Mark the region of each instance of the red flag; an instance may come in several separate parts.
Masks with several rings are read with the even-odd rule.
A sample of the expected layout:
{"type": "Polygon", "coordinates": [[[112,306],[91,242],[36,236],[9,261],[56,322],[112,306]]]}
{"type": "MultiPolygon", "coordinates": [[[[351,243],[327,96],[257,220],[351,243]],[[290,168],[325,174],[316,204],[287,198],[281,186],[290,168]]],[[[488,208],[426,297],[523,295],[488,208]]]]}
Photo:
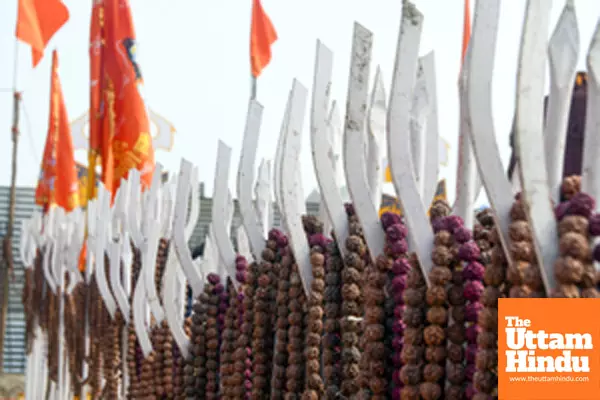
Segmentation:
{"type": "Polygon", "coordinates": [[[32,62],[34,68],[42,58],[46,47],[52,37],[66,22],[69,18],[69,13],[67,7],[59,0],[18,0],[18,12],[16,28],[16,37],[20,40],[30,45],[32,50],[32,62]]]}
{"type": "Polygon", "coordinates": [[[70,211],[79,205],[79,190],[75,160],[69,121],[65,104],[58,72],[58,56],[55,49],[53,56],[51,79],[51,89],[50,108],[48,132],[41,169],[41,174],[36,191],[36,203],[47,209],[51,206],[56,205],[70,211]]]}
{"type": "Polygon", "coordinates": [[[103,73],[102,82],[103,94],[101,108],[103,123],[103,134],[104,140],[110,139],[113,161],[112,189],[114,194],[120,183],[121,178],[125,178],[132,167],[141,171],[142,184],[146,188],[151,184],[154,167],[154,151],[150,134],[150,126],[148,114],[142,94],[143,82],[141,71],[136,59],[136,37],[128,0],[104,0],[104,43],[102,65],[103,73]]]}
{"type": "Polygon", "coordinates": [[[251,27],[250,48],[251,68],[252,76],[256,78],[260,75],[263,69],[268,65],[272,58],[271,47],[273,43],[277,40],[277,33],[270,19],[262,7],[260,0],[253,0],[252,18],[251,27]]]}

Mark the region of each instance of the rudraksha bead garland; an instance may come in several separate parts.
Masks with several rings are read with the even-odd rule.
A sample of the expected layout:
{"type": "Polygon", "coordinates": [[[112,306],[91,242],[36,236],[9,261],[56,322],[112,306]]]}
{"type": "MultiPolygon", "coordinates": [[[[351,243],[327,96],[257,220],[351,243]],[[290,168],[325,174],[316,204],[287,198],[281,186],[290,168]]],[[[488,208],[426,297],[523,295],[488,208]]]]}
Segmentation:
{"type": "Polygon", "coordinates": [[[341,378],[342,374],[341,367],[341,333],[340,329],[341,309],[341,273],[343,266],[343,262],[337,242],[333,241],[328,246],[328,255],[325,265],[325,281],[326,285],[324,293],[325,312],[324,319],[323,353],[322,357],[323,363],[323,374],[326,390],[325,397],[330,400],[336,399],[337,395],[340,391],[341,378]]]}
{"type": "Polygon", "coordinates": [[[322,399],[325,393],[325,388],[321,372],[321,343],[323,331],[323,319],[324,313],[323,306],[325,286],[325,266],[329,241],[323,234],[323,224],[312,215],[303,219],[305,231],[309,236],[309,244],[311,248],[311,261],[313,281],[307,303],[308,311],[305,336],[305,385],[302,399],[307,400],[315,400],[322,399]]]}
{"type": "Polygon", "coordinates": [[[57,383],[58,377],[58,359],[57,355],[58,349],[58,296],[49,290],[48,293],[48,322],[47,326],[48,344],[48,358],[47,360],[48,364],[49,378],[57,383]]]}
{"type": "Polygon", "coordinates": [[[250,338],[252,333],[250,324],[246,322],[245,317],[252,317],[252,295],[247,297],[247,291],[249,287],[253,287],[255,280],[254,269],[248,267],[248,262],[245,257],[238,255],[236,258],[236,279],[240,285],[239,291],[235,300],[235,306],[231,306],[235,313],[234,325],[237,333],[233,342],[232,365],[232,389],[231,396],[236,399],[243,400],[249,397],[251,388],[251,369],[252,365],[251,356],[250,338]],[[249,302],[245,301],[249,298],[249,302]]]}
{"type": "Polygon", "coordinates": [[[572,175],[564,178],[561,184],[560,190],[561,202],[569,201],[573,196],[581,191],[581,176],[576,175],[572,175]]]}
{"type": "Polygon", "coordinates": [[[140,397],[139,398],[155,400],[157,398],[155,390],[155,381],[156,377],[154,369],[156,354],[153,350],[147,357],[143,357],[141,362],[140,385],[139,389],[140,393],[140,397]]]}
{"type": "MultiPolygon", "coordinates": [[[[161,398],[165,394],[163,378],[164,378],[162,369],[164,358],[163,352],[164,342],[164,338],[161,326],[154,321],[152,317],[152,326],[150,334],[150,338],[153,350],[150,356],[152,360],[150,367],[153,375],[147,374],[145,379],[152,378],[151,390],[146,388],[146,396],[154,396],[157,398],[161,398]]],[[[145,362],[142,370],[146,371],[145,362]]]]}
{"type": "Polygon", "coordinates": [[[129,377],[129,384],[127,390],[127,398],[130,400],[136,399],[139,395],[139,372],[136,364],[136,353],[138,344],[136,334],[132,323],[133,319],[133,310],[130,313],[130,323],[128,327],[128,343],[126,360],[128,368],[127,370],[129,377]]]}
{"type": "Polygon", "coordinates": [[[207,382],[207,337],[206,333],[207,327],[206,322],[208,318],[209,299],[213,289],[213,286],[210,281],[205,284],[203,292],[199,295],[193,306],[192,323],[192,331],[190,355],[186,363],[186,378],[185,380],[187,397],[199,399],[205,399],[206,386],[207,382]]]}
{"type": "Polygon", "coordinates": [[[387,353],[384,341],[385,337],[385,322],[386,316],[384,306],[386,296],[385,287],[392,262],[386,255],[379,255],[375,264],[370,264],[366,267],[364,294],[364,329],[361,339],[363,343],[360,364],[360,376],[361,398],[379,400],[385,399],[388,385],[386,370],[387,353]]]}
{"type": "MultiPolygon", "coordinates": [[[[118,397],[120,384],[120,332],[123,321],[122,316],[117,310],[113,320],[110,316],[102,301],[102,306],[103,310],[101,314],[103,332],[100,333],[99,342],[102,360],[102,375],[105,380],[105,384],[102,393],[110,398],[114,396],[118,397]]],[[[110,261],[107,255],[104,256],[104,265],[100,266],[104,268],[107,277],[110,270],[110,261]]]]}
{"type": "Polygon", "coordinates": [[[272,353],[273,349],[273,327],[275,323],[277,280],[276,272],[273,267],[276,260],[278,250],[287,247],[287,239],[283,233],[273,228],[269,233],[267,244],[262,253],[262,259],[259,264],[257,274],[257,286],[254,292],[253,307],[252,338],[252,384],[251,399],[258,400],[270,393],[272,353]]]}
{"type": "Polygon", "coordinates": [[[511,219],[511,223],[509,228],[510,244],[510,252],[512,257],[513,263],[509,268],[507,272],[507,279],[511,284],[509,295],[513,298],[544,297],[544,292],[537,258],[534,250],[533,237],[532,231],[527,219],[525,207],[520,198],[520,194],[517,194],[510,213],[511,219]]]}
{"type": "MultiPolygon", "coordinates": [[[[458,251],[458,255],[459,265],[456,271],[462,273],[463,285],[463,296],[467,302],[465,309],[466,333],[467,346],[465,350],[465,358],[466,362],[465,373],[467,384],[465,394],[467,399],[471,399],[475,393],[475,389],[472,384],[473,377],[475,372],[475,357],[477,353],[477,340],[480,330],[478,323],[478,318],[483,308],[480,299],[484,289],[482,280],[485,269],[481,263],[481,253],[478,245],[472,239],[471,231],[463,226],[456,228],[453,232],[454,241],[460,244],[458,251]]],[[[482,359],[484,362],[488,363],[489,357],[494,355],[485,354],[482,359]]]]}
{"type": "Polygon", "coordinates": [[[367,251],[365,244],[361,237],[362,229],[355,213],[354,208],[351,204],[346,204],[346,210],[349,220],[349,236],[346,241],[345,246],[348,252],[345,258],[345,266],[342,272],[342,315],[340,323],[342,346],[341,364],[342,370],[341,395],[348,397],[354,397],[359,391],[358,379],[360,370],[359,366],[361,355],[359,341],[363,319],[362,292],[361,288],[365,265],[364,259],[367,251]]]}
{"type": "MultiPolygon", "coordinates": [[[[419,346],[410,346],[406,345],[402,354],[405,362],[409,364],[419,357],[419,353],[425,352],[427,363],[423,370],[423,382],[420,387],[421,396],[427,400],[441,398],[443,391],[443,379],[445,374],[446,358],[446,333],[448,321],[447,294],[447,287],[451,283],[454,260],[452,254],[452,234],[446,224],[436,224],[436,230],[432,255],[433,267],[429,274],[430,287],[426,291],[425,300],[429,308],[426,315],[426,320],[429,325],[424,330],[425,350],[419,346]]],[[[419,298],[419,292],[414,289],[407,289],[405,293],[405,300],[408,307],[416,307],[423,298],[419,298]]],[[[440,217],[441,221],[447,217],[440,217]]]]}
{"type": "Polygon", "coordinates": [[[219,337],[218,322],[219,316],[220,294],[224,291],[224,287],[218,274],[209,274],[207,278],[209,283],[204,289],[211,289],[206,291],[208,298],[208,302],[206,322],[206,375],[205,398],[208,400],[214,400],[218,398],[219,392],[218,370],[219,360],[219,337]]]}
{"type": "MultiPolygon", "coordinates": [[[[185,387],[185,361],[178,346],[173,342],[173,352],[175,361],[173,371],[173,380],[175,399],[178,400],[186,400],[185,387]]],[[[188,338],[192,337],[191,336],[191,318],[187,317],[184,321],[184,330],[188,338]]]]}
{"type": "MultiPolygon", "coordinates": [[[[596,272],[593,263],[593,259],[596,252],[592,252],[590,244],[594,237],[600,235],[600,214],[594,214],[596,204],[595,199],[583,192],[563,194],[563,198],[569,198],[555,208],[558,221],[560,257],[555,264],[555,274],[558,285],[551,297],[582,297],[593,298],[598,297],[598,291],[596,287],[596,272]]],[[[562,188],[569,188],[568,177],[563,182],[562,188]]]]}
{"type": "Polygon", "coordinates": [[[222,396],[223,400],[235,398],[234,391],[236,386],[243,386],[243,379],[236,383],[233,376],[234,372],[234,364],[233,355],[235,351],[235,343],[236,339],[239,335],[238,316],[238,305],[239,301],[237,297],[237,293],[233,285],[228,284],[227,288],[227,292],[230,299],[230,303],[225,315],[224,327],[221,333],[220,356],[220,379],[222,391],[222,396]]]}
{"type": "Polygon", "coordinates": [[[156,349],[162,353],[162,365],[158,365],[162,370],[163,399],[174,399],[175,392],[174,389],[174,370],[175,358],[173,341],[173,337],[167,321],[163,320],[160,325],[161,332],[164,338],[162,341],[162,349],[156,349]]]}
{"type": "Polygon", "coordinates": [[[104,391],[106,398],[120,398],[121,376],[121,348],[120,344],[121,334],[121,329],[123,325],[123,319],[119,310],[115,314],[115,318],[112,322],[107,312],[106,317],[107,331],[103,338],[103,376],[106,381],[104,391]]]}
{"type": "MultiPolygon", "coordinates": [[[[410,357],[403,356],[403,365],[399,372],[399,377],[402,389],[400,395],[401,399],[414,400],[420,399],[420,390],[419,386],[422,380],[423,355],[420,353],[410,357]]],[[[407,304],[402,317],[405,325],[404,334],[404,341],[402,355],[407,354],[413,348],[423,348],[423,333],[425,318],[425,311],[423,305],[413,306],[407,304]]],[[[426,283],[422,274],[418,261],[414,255],[411,255],[410,260],[411,268],[408,274],[407,281],[407,287],[404,293],[404,299],[410,293],[420,293],[421,298],[426,293],[426,283]],[[413,288],[413,292],[408,290],[413,288]]]]}
{"type": "Polygon", "coordinates": [[[487,266],[491,264],[492,256],[492,249],[494,245],[493,237],[495,230],[495,222],[491,208],[487,208],[477,213],[476,218],[477,222],[473,228],[473,237],[480,250],[481,256],[481,265],[487,266]]]}
{"type": "MultiPolygon", "coordinates": [[[[471,290],[466,288],[472,286],[473,290],[477,284],[470,284],[469,281],[481,281],[482,285],[479,297],[482,307],[480,312],[484,320],[495,314],[486,309],[491,305],[494,309],[497,305],[497,291],[493,286],[488,291],[483,283],[486,269],[491,267],[493,257],[495,224],[491,209],[487,208],[476,214],[476,223],[473,229],[473,237],[480,251],[480,263],[468,263],[463,272],[463,276],[467,283],[464,291],[471,290]],[[492,295],[492,300],[487,296],[492,295]]],[[[467,394],[470,398],[484,400],[489,399],[487,394],[479,392],[472,382],[476,372],[489,370],[489,360],[497,357],[497,330],[491,331],[482,329],[478,315],[477,327],[472,325],[467,328],[467,335],[468,345],[465,351],[465,356],[468,366],[467,376],[471,376],[471,382],[467,388],[467,394]],[[475,369],[471,366],[475,362],[475,369]],[[476,337],[472,338],[475,331],[476,337]]],[[[469,292],[464,295],[469,296],[469,292]]]]}
{"type": "Polygon", "coordinates": [[[89,371],[90,375],[90,385],[93,396],[100,396],[102,388],[102,364],[103,360],[102,353],[102,339],[104,336],[106,310],[97,285],[96,281],[92,280],[91,286],[94,288],[91,304],[90,329],[90,355],[91,363],[89,371]]]}
{"type": "Polygon", "coordinates": [[[305,378],[304,369],[305,358],[304,357],[304,321],[306,313],[306,298],[297,264],[294,262],[291,268],[288,296],[289,301],[288,305],[289,309],[288,321],[289,325],[288,330],[288,364],[286,370],[285,399],[295,399],[294,394],[302,393],[305,378]]]}
{"type": "MultiPolygon", "coordinates": [[[[478,324],[481,328],[477,340],[478,353],[482,351],[492,355],[497,354],[498,332],[497,326],[498,310],[498,300],[508,294],[508,283],[506,279],[507,269],[507,263],[504,252],[500,242],[498,230],[494,230],[491,236],[492,245],[491,256],[491,262],[485,266],[484,277],[485,288],[480,298],[483,308],[478,317],[478,324]]],[[[477,393],[473,396],[473,400],[490,400],[495,394],[497,397],[497,365],[492,369],[484,369],[484,365],[480,363],[476,363],[476,371],[473,377],[473,384],[477,393]]]]}
{"type": "Polygon", "coordinates": [[[67,344],[69,367],[69,372],[71,376],[71,382],[73,393],[81,393],[81,373],[84,360],[85,342],[84,329],[80,316],[85,315],[85,299],[87,288],[84,282],[80,282],[75,287],[70,295],[66,295],[65,302],[65,325],[67,340],[67,344]]]}
{"type": "Polygon", "coordinates": [[[385,324],[385,343],[387,356],[386,365],[386,379],[388,386],[388,394],[392,399],[400,398],[401,382],[398,375],[402,365],[401,357],[403,345],[403,334],[405,326],[402,320],[404,309],[404,291],[406,287],[406,281],[410,266],[407,257],[408,246],[406,241],[407,231],[399,215],[387,212],[381,216],[381,223],[385,233],[385,255],[392,266],[388,269],[385,287],[386,298],[384,310],[385,324]]]}
{"type": "Polygon", "coordinates": [[[217,351],[218,363],[216,367],[216,372],[218,380],[217,390],[217,394],[219,398],[225,395],[225,390],[227,374],[221,374],[221,365],[229,363],[229,361],[223,357],[229,355],[224,350],[223,346],[225,341],[224,334],[228,311],[231,303],[230,298],[230,290],[233,286],[231,279],[227,276],[226,276],[224,285],[221,292],[218,294],[219,298],[217,321],[218,335],[218,344],[217,351]]]}
{"type": "Polygon", "coordinates": [[[76,327],[79,321],[77,319],[77,311],[74,296],[75,298],[75,293],[63,295],[65,300],[64,311],[65,341],[67,351],[67,356],[68,370],[71,380],[71,388],[76,393],[80,393],[75,390],[78,385],[77,377],[81,370],[77,370],[77,364],[76,360],[77,354],[77,337],[78,331],[76,327]]]}
{"type": "MultiPolygon", "coordinates": [[[[489,318],[490,312],[487,308],[491,307],[496,309],[499,291],[495,287],[486,288],[484,284],[484,278],[486,269],[491,267],[495,243],[494,242],[495,223],[491,208],[487,208],[477,213],[476,218],[477,222],[474,227],[473,232],[473,237],[480,251],[480,263],[471,263],[466,266],[463,273],[466,282],[480,280],[482,284],[482,291],[479,297],[482,307],[481,313],[488,315],[484,318],[489,318]]],[[[469,364],[475,361],[476,372],[478,369],[484,371],[489,369],[487,360],[491,357],[497,359],[497,331],[484,330],[479,322],[479,315],[478,317],[478,331],[475,344],[472,342],[472,327],[469,327],[471,331],[467,331],[469,343],[466,351],[466,359],[469,364]]],[[[468,395],[473,394],[473,399],[488,400],[487,394],[479,393],[472,383],[468,388],[468,395]]],[[[491,367],[494,371],[496,366],[491,367]]],[[[496,314],[492,313],[492,318],[496,314]]]]}
{"type": "MultiPolygon", "coordinates": [[[[440,355],[429,352],[425,353],[424,346],[425,302],[412,301],[416,298],[425,299],[427,288],[419,263],[414,255],[410,255],[409,259],[410,267],[406,279],[395,277],[396,287],[405,287],[403,294],[402,304],[406,303],[404,309],[399,309],[398,313],[402,319],[403,336],[402,351],[400,355],[402,366],[394,377],[395,386],[398,390],[393,392],[394,398],[400,398],[409,400],[420,399],[420,385],[422,381],[423,367],[426,356],[428,361],[433,362],[439,359],[440,355]]],[[[435,202],[431,208],[430,215],[432,223],[449,213],[449,207],[444,202],[435,202]]],[[[407,270],[400,262],[394,267],[403,272],[407,270]]]]}
{"type": "Polygon", "coordinates": [[[473,369],[465,364],[465,341],[467,337],[467,330],[464,323],[477,322],[477,312],[481,308],[477,300],[467,304],[467,300],[464,296],[465,290],[465,282],[463,272],[463,263],[478,260],[480,255],[479,248],[471,239],[471,232],[465,228],[462,219],[457,216],[448,216],[440,220],[440,225],[434,224],[435,228],[443,227],[440,232],[445,232],[446,236],[444,240],[449,239],[448,245],[450,250],[450,266],[452,273],[452,281],[448,293],[448,302],[450,306],[450,320],[447,332],[448,343],[447,352],[447,357],[449,361],[446,366],[446,379],[450,385],[446,392],[446,398],[457,399],[470,398],[467,392],[468,384],[472,379],[473,369]]]}
{"type": "Polygon", "coordinates": [[[277,265],[279,274],[278,278],[278,289],[276,298],[277,312],[274,355],[273,360],[273,369],[271,385],[271,400],[279,400],[284,398],[286,379],[286,371],[288,364],[288,358],[289,356],[287,348],[288,342],[288,331],[289,325],[288,320],[289,312],[289,298],[290,278],[292,263],[292,257],[287,253],[284,257],[279,257],[280,261],[277,265]]]}
{"type": "Polygon", "coordinates": [[[235,372],[236,380],[238,380],[238,374],[242,373],[243,382],[243,386],[239,386],[243,389],[243,399],[247,400],[251,398],[253,379],[253,351],[252,346],[254,314],[254,297],[258,284],[258,272],[259,264],[255,261],[250,264],[247,275],[246,283],[243,288],[243,296],[239,294],[240,303],[242,308],[239,315],[240,321],[240,329],[241,333],[236,343],[236,352],[234,353],[235,361],[235,372]]]}
{"type": "Polygon", "coordinates": [[[228,276],[224,283],[224,287],[219,296],[218,314],[217,323],[219,335],[219,350],[223,339],[222,335],[225,325],[225,321],[227,310],[229,309],[230,303],[229,288],[233,286],[233,284],[228,276]]]}
{"type": "MultiPolygon", "coordinates": [[[[140,383],[141,369],[141,364],[142,352],[138,341],[133,322],[133,291],[132,289],[129,301],[130,305],[130,313],[128,329],[128,338],[127,357],[126,361],[128,366],[129,384],[127,394],[128,400],[138,399],[142,392],[140,383]]],[[[141,272],[141,253],[132,243],[131,247],[133,256],[132,259],[132,267],[131,288],[135,288],[141,272]]]]}

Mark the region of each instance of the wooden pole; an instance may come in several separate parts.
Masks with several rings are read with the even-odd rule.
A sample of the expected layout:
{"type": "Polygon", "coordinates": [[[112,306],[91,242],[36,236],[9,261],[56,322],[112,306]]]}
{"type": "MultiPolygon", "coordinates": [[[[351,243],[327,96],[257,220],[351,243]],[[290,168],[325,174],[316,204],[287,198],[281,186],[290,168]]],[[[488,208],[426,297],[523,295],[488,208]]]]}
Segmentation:
{"type": "Polygon", "coordinates": [[[9,205],[9,214],[6,234],[3,240],[3,258],[1,278],[2,286],[2,306],[0,310],[1,315],[0,322],[0,373],[3,373],[3,360],[5,335],[9,294],[9,280],[14,271],[14,261],[12,251],[12,241],[14,232],[16,199],[16,187],[17,165],[19,134],[19,114],[21,94],[15,90],[13,96],[13,100],[12,149],[11,172],[11,181],[9,205]]]}
{"type": "Polygon", "coordinates": [[[12,253],[12,242],[14,231],[16,199],[16,187],[17,165],[19,133],[19,113],[20,109],[21,93],[17,91],[18,75],[18,41],[15,37],[14,47],[13,74],[13,86],[12,90],[13,94],[12,137],[11,181],[7,230],[3,242],[3,259],[1,264],[0,279],[0,285],[2,293],[2,304],[0,310],[0,375],[4,372],[3,358],[4,352],[5,334],[8,310],[9,292],[9,279],[14,273],[14,261],[12,253]]]}

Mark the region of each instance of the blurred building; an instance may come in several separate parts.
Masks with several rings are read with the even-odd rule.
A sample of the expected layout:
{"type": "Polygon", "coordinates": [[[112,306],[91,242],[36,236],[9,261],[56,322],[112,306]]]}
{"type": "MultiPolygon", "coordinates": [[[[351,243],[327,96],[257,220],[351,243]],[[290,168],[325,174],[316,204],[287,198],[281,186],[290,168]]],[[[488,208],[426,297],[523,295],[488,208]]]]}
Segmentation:
{"type": "MultiPolygon", "coordinates": [[[[2,354],[4,362],[4,374],[23,374],[25,370],[25,327],[24,308],[21,300],[21,296],[24,284],[24,270],[19,253],[20,233],[21,221],[30,217],[37,208],[34,202],[34,188],[26,188],[18,187],[16,194],[15,229],[14,233],[13,252],[15,259],[15,280],[10,283],[4,354],[2,354]]],[[[212,199],[204,196],[204,185],[200,183],[200,216],[189,243],[191,251],[202,247],[211,221],[212,199]]],[[[9,201],[9,187],[0,185],[0,238],[5,234],[8,219],[9,201]]],[[[235,209],[232,225],[231,239],[235,243],[235,229],[241,225],[241,218],[237,201],[234,201],[235,209]]],[[[281,223],[280,213],[275,206],[272,213],[271,219],[273,227],[280,227],[281,223]]],[[[307,203],[307,211],[312,214],[317,214],[319,205],[315,203],[307,203]]],[[[81,171],[81,179],[88,177],[81,171]]]]}

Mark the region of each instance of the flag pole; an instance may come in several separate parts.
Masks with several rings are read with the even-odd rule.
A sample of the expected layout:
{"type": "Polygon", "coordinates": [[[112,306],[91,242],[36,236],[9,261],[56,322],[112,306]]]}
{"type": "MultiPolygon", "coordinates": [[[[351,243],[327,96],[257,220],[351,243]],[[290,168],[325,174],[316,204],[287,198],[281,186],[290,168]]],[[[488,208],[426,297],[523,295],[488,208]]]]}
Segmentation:
{"type": "Polygon", "coordinates": [[[254,100],[257,98],[257,78],[251,75],[251,99],[254,100]]]}
{"type": "MultiPolygon", "coordinates": [[[[0,322],[0,355],[4,354],[5,331],[6,325],[8,304],[9,280],[10,274],[14,273],[14,261],[12,255],[12,241],[13,237],[15,220],[17,164],[19,135],[19,110],[21,98],[21,93],[17,92],[18,74],[18,39],[15,38],[14,50],[13,79],[13,101],[12,124],[11,130],[12,140],[11,180],[9,204],[9,211],[7,229],[3,242],[3,265],[1,278],[2,292],[2,304],[0,322]]],[[[3,373],[3,357],[0,356],[0,373],[3,373]]]]}

